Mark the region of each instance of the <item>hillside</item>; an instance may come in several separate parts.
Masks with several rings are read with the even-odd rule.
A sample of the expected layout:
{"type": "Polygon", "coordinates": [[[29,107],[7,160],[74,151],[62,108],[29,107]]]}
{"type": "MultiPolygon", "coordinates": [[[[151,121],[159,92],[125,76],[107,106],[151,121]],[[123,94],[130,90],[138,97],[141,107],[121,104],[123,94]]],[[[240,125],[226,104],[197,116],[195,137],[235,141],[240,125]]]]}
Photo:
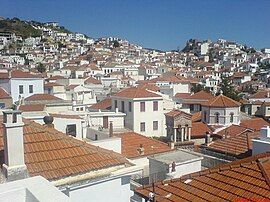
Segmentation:
{"type": "Polygon", "coordinates": [[[17,18],[12,18],[14,19],[1,19],[0,22],[0,32],[11,32],[21,36],[24,38],[30,37],[30,36],[34,37],[41,36],[42,32],[40,30],[36,29],[31,25],[28,22],[22,21],[17,18]]]}

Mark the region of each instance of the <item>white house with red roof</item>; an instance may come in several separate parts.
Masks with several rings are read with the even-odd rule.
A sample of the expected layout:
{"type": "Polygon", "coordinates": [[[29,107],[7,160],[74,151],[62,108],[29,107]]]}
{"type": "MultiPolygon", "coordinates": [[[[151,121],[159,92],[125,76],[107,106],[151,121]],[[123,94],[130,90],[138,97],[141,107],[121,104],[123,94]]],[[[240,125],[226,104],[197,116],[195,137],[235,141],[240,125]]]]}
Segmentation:
{"type": "Polygon", "coordinates": [[[158,94],[142,88],[131,87],[120,91],[112,96],[112,108],[113,112],[117,108],[122,112],[126,114],[125,121],[125,127],[130,129],[138,133],[149,136],[161,136],[165,135],[165,119],[163,105],[163,97],[158,94]]]}
{"type": "Polygon", "coordinates": [[[240,108],[241,104],[238,102],[221,94],[217,96],[202,104],[202,121],[210,125],[223,126],[227,126],[233,124],[239,124],[240,122],[240,108]]]}
{"type": "Polygon", "coordinates": [[[11,96],[13,100],[13,102],[16,102],[23,98],[29,97],[30,96],[34,94],[40,94],[44,93],[44,83],[43,78],[39,75],[37,75],[19,70],[14,70],[4,73],[0,73],[0,86],[4,88],[11,96]]]}

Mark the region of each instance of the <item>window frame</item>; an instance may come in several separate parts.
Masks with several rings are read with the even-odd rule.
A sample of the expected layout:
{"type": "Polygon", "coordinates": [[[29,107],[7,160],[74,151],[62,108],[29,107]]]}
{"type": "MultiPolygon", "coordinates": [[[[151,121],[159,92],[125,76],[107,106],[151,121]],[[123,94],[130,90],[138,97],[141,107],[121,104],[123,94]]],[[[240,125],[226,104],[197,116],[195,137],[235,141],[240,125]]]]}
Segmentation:
{"type": "Polygon", "coordinates": [[[29,92],[29,93],[33,93],[34,91],[34,87],[33,89],[34,86],[33,85],[29,85],[29,90],[28,88],[29,92]]]}
{"type": "Polygon", "coordinates": [[[140,112],[145,112],[145,102],[140,102],[140,112]]]}
{"type": "Polygon", "coordinates": [[[158,121],[153,121],[153,129],[154,131],[158,130],[159,126],[158,128],[158,121]],[[156,124],[156,125],[155,126],[155,124],[156,124]]]}
{"type": "Polygon", "coordinates": [[[153,111],[158,111],[159,107],[158,104],[159,106],[158,101],[153,101],[153,111]]]}
{"type": "Polygon", "coordinates": [[[140,122],[140,132],[145,132],[146,126],[145,122],[140,122]]]}
{"type": "Polygon", "coordinates": [[[19,94],[23,94],[24,92],[23,85],[19,85],[19,94]]]}
{"type": "Polygon", "coordinates": [[[132,112],[132,102],[129,102],[129,112],[132,112]]]}

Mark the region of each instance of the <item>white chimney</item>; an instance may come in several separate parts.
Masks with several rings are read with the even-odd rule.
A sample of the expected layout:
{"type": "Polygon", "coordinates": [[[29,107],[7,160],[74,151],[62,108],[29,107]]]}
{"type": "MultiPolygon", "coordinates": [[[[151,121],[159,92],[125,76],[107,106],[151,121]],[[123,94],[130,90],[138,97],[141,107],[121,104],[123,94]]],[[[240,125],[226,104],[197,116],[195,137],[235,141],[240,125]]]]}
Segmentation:
{"type": "Polygon", "coordinates": [[[27,168],[25,164],[24,157],[24,148],[23,133],[23,129],[24,123],[22,122],[22,118],[21,111],[17,111],[13,110],[15,111],[4,111],[3,113],[4,135],[4,159],[3,169],[5,176],[9,182],[10,181],[26,178],[28,175],[27,168]]]}
{"type": "Polygon", "coordinates": [[[260,133],[261,133],[261,137],[262,139],[269,138],[270,138],[270,130],[269,126],[264,126],[266,127],[262,127],[260,133]]]}

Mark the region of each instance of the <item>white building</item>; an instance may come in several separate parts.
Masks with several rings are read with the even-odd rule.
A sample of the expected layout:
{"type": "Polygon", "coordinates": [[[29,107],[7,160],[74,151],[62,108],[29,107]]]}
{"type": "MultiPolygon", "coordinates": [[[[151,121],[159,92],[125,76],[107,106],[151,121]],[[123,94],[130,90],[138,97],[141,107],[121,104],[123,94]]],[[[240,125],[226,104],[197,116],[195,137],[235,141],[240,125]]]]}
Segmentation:
{"type": "Polygon", "coordinates": [[[112,96],[112,110],[115,111],[117,107],[121,112],[126,113],[125,122],[125,127],[126,127],[138,133],[149,136],[161,136],[165,135],[165,125],[164,120],[165,118],[163,108],[163,97],[153,92],[151,92],[145,89],[133,87],[132,88],[128,88],[121,91],[117,93],[112,96]]]}
{"type": "Polygon", "coordinates": [[[225,96],[221,94],[221,95],[218,96],[211,99],[207,102],[202,104],[202,121],[210,125],[227,126],[233,124],[237,124],[237,126],[240,122],[240,106],[241,104],[232,99],[225,96]]]}
{"type": "Polygon", "coordinates": [[[260,137],[256,139],[252,139],[252,143],[253,147],[252,151],[252,155],[255,155],[260,153],[269,152],[270,150],[270,130],[269,126],[268,126],[261,128],[261,133],[260,137]]]}
{"type": "Polygon", "coordinates": [[[43,94],[44,92],[44,83],[43,79],[39,75],[35,75],[27,72],[24,72],[20,70],[13,70],[7,73],[3,73],[1,76],[0,85],[1,86],[6,89],[6,90],[11,96],[13,100],[13,102],[17,102],[21,99],[28,97],[34,94],[43,94]]]}
{"type": "MultiPolygon", "coordinates": [[[[1,140],[4,144],[1,149],[6,156],[0,178],[1,182],[4,180],[12,181],[22,179],[33,176],[40,175],[47,179],[56,187],[70,198],[70,201],[108,201],[117,202],[124,202],[129,201],[133,193],[130,189],[130,178],[134,173],[139,171],[135,168],[120,154],[95,146],[83,141],[81,141],[55,130],[51,119],[46,119],[46,124],[42,126],[36,122],[22,120],[20,111],[9,111],[4,113],[4,120],[0,127],[4,131],[1,140]]],[[[47,195],[48,200],[53,196],[57,197],[57,195],[47,195]]],[[[43,192],[42,187],[39,192],[43,192]]],[[[36,188],[40,187],[37,184],[36,188]]],[[[34,190],[31,188],[30,192],[34,190]]],[[[37,194],[38,192],[32,193],[37,194]]]]}

